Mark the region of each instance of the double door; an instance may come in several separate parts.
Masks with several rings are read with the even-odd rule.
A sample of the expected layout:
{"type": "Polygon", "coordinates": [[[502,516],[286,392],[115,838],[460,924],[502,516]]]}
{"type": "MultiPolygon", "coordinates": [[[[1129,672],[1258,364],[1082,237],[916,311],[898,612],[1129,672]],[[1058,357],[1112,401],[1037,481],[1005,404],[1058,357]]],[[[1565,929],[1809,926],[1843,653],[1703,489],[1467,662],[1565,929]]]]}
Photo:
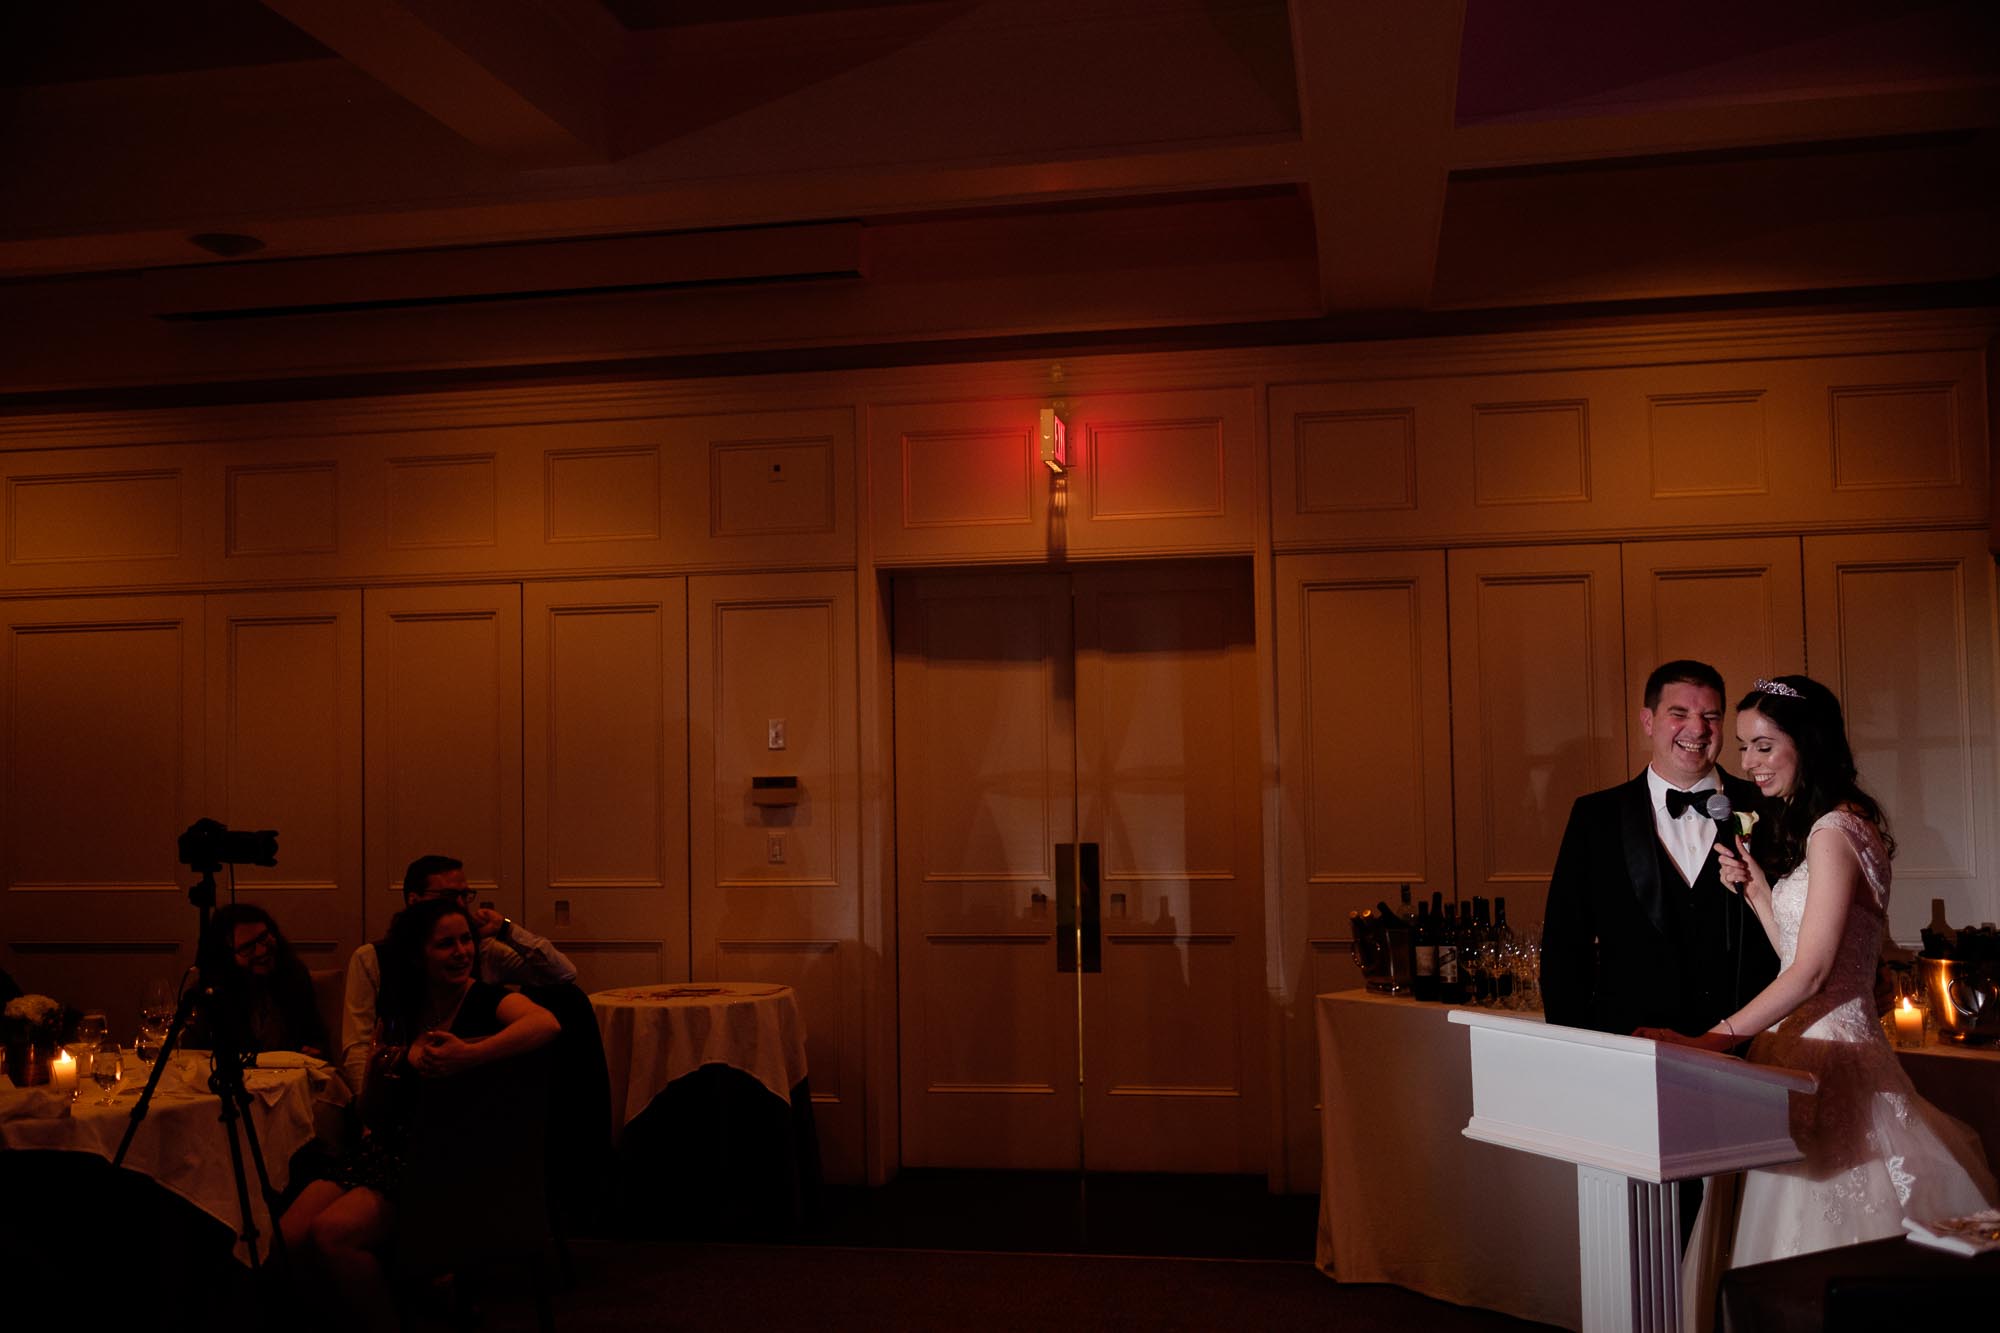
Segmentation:
{"type": "Polygon", "coordinates": [[[1268,1101],[1252,599],[1247,566],[1171,565],[1062,574],[925,576],[899,580],[895,589],[895,721],[902,1160],[906,1166],[1253,1172],[1264,1169],[1268,1101]]]}

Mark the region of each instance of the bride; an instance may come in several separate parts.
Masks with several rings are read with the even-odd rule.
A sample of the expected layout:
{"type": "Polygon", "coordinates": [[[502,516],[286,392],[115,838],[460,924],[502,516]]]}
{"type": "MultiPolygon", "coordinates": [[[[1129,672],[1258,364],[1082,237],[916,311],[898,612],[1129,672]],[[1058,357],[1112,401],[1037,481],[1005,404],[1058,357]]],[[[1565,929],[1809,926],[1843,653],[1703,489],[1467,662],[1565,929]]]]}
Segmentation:
{"type": "Polygon", "coordinates": [[[1720,1270],[1902,1234],[1902,1219],[1952,1217],[1993,1206],[1995,1186],[1973,1133],[1916,1095],[1876,1019],[1872,987],[1885,928],[1893,843],[1876,802],[1860,788],[1839,702],[1826,685],[1797,675],[1759,681],[1737,705],[1741,768],[1761,791],[1763,816],[1749,845],[1717,849],[1725,882],[1739,885],[1779,955],[1781,971],[1771,984],[1701,1037],[1645,1028],[1635,1035],[1726,1052],[1754,1033],[1747,1055],[1752,1062],[1813,1073],[1818,1093],[1792,1096],[1791,1131],[1804,1160],[1743,1175],[1732,1235],[1728,1213],[1735,1191],[1711,1186],[1698,1215],[1684,1270],[1684,1319],[1692,1327],[1708,1327],[1720,1270]]]}

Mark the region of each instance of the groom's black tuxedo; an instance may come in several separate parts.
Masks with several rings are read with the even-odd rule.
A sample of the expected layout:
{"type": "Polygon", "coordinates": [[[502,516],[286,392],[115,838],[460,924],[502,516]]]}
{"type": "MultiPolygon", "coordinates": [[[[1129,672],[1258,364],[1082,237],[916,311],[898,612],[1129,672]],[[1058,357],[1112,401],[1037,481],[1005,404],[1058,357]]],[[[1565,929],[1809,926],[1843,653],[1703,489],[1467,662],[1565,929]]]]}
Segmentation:
{"type": "MultiPolygon", "coordinates": [[[[1646,773],[1628,782],[1580,797],[1573,805],[1550,884],[1544,919],[1541,982],[1546,1017],[1551,1023],[1623,1034],[1643,1026],[1671,1028],[1691,1035],[1706,1031],[1773,980],[1778,963],[1760,925],[1739,898],[1720,883],[1713,849],[1692,885],[1685,881],[1657,834],[1646,773]]],[[[1716,770],[1735,809],[1752,810],[1759,800],[1755,786],[1716,770]]]]}

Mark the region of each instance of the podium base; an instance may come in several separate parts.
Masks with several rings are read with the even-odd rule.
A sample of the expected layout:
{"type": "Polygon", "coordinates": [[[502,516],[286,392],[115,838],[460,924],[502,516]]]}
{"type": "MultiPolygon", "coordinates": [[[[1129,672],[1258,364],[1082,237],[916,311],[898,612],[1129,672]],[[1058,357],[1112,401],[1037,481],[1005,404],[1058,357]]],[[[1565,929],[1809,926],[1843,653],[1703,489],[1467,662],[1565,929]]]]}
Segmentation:
{"type": "Polygon", "coordinates": [[[1578,1211],[1582,1293],[1581,1309],[1583,1333],[1677,1333],[1680,1325],[1680,1211],[1676,1184],[1644,1181],[1598,1167],[1578,1165],[1578,1211]]]}

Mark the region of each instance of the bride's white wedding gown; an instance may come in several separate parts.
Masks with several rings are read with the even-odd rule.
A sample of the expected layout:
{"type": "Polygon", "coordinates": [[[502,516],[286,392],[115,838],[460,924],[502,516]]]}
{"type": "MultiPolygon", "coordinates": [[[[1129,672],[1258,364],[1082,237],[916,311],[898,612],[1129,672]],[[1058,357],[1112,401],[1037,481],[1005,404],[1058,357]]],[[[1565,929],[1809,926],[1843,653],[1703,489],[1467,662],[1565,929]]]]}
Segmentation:
{"type": "MultiPolygon", "coordinates": [[[[1992,1206],[1995,1184],[1973,1132],[1916,1095],[1876,1017],[1873,986],[1885,928],[1890,876],[1888,860],[1875,825],[1851,813],[1835,810],[1817,820],[1811,833],[1832,829],[1848,839],[1862,867],[1832,968],[1821,991],[1750,1043],[1748,1057],[1752,1062],[1812,1073],[1819,1091],[1791,1098],[1791,1130],[1803,1161],[1744,1172],[1732,1239],[1726,1232],[1731,1191],[1710,1182],[1688,1251],[1684,1308],[1692,1323],[1706,1327],[1720,1270],[1902,1234],[1902,1218],[1949,1218],[1992,1206]]],[[[1780,966],[1793,964],[1810,886],[1804,861],[1771,888],[1780,966]]]]}

